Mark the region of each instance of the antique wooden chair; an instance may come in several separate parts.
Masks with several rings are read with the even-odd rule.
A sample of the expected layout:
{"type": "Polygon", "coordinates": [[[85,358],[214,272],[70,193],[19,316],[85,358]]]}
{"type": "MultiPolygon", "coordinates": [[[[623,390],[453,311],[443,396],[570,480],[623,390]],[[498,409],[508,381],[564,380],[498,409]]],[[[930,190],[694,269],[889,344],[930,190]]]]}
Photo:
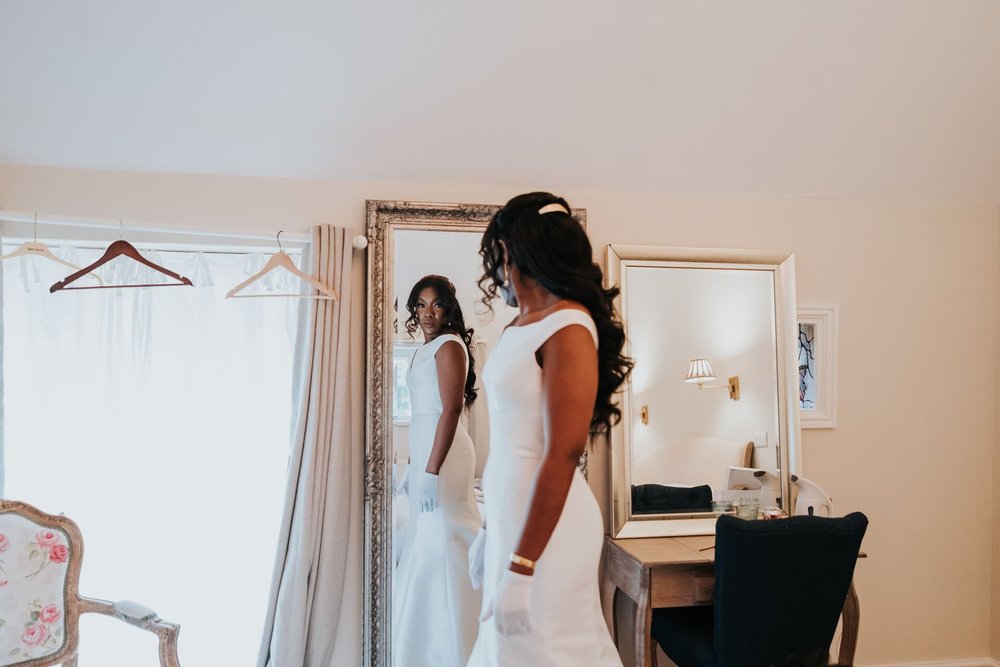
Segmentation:
{"type": "Polygon", "coordinates": [[[79,596],[78,588],[84,541],[76,524],[66,517],[49,515],[25,503],[0,499],[0,667],[44,667],[61,664],[67,667],[76,667],[80,616],[84,613],[97,613],[111,616],[156,634],[159,639],[159,662],[161,667],[179,667],[177,644],[179,625],[163,621],[150,609],[130,601],[111,602],[79,596]]]}

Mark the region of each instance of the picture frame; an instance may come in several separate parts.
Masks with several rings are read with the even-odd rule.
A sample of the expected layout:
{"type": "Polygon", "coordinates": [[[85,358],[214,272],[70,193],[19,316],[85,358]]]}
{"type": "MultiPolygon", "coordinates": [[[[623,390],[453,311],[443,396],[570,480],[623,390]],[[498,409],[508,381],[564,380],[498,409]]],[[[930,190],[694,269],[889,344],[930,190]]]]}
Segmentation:
{"type": "Polygon", "coordinates": [[[838,307],[833,305],[800,304],[797,309],[799,339],[797,344],[799,371],[799,410],[801,429],[836,428],[837,357],[838,307]]]}

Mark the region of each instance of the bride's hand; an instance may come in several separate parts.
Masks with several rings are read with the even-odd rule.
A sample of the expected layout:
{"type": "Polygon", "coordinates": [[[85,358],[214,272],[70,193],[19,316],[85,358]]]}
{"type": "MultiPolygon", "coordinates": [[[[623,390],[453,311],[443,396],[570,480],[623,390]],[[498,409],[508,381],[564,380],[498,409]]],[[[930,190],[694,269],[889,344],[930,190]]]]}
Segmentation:
{"type": "Polygon", "coordinates": [[[486,607],[485,611],[480,618],[481,622],[493,617],[497,631],[501,636],[506,637],[523,634],[531,634],[531,625],[529,615],[533,576],[521,574],[506,569],[499,583],[493,599],[486,607]]]}
{"type": "Polygon", "coordinates": [[[469,574],[472,586],[475,591],[482,587],[485,565],[485,557],[486,531],[485,526],[480,528],[474,540],[471,544],[468,551],[469,563],[469,574]]]}
{"type": "Polygon", "coordinates": [[[421,476],[421,480],[418,497],[419,508],[421,512],[432,512],[438,507],[438,475],[424,471],[421,476]]]}

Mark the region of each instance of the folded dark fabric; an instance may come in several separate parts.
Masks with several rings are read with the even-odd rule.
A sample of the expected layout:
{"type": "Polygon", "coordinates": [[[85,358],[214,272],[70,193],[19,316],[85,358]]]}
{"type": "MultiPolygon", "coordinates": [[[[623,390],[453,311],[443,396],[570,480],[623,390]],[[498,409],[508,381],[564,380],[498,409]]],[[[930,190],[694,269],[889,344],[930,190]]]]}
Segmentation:
{"type": "Polygon", "coordinates": [[[667,486],[655,484],[633,485],[631,490],[633,514],[669,512],[676,511],[711,511],[712,491],[709,485],[703,485],[692,487],[685,487],[667,486]]]}

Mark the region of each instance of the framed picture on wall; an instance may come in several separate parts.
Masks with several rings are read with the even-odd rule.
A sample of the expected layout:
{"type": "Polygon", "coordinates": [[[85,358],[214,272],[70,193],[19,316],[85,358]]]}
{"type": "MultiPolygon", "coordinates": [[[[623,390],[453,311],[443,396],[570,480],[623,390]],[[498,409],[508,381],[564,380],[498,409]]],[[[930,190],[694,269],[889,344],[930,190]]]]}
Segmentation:
{"type": "Polygon", "coordinates": [[[837,321],[837,305],[799,305],[797,310],[798,332],[799,407],[801,428],[834,428],[836,424],[837,321]]]}

